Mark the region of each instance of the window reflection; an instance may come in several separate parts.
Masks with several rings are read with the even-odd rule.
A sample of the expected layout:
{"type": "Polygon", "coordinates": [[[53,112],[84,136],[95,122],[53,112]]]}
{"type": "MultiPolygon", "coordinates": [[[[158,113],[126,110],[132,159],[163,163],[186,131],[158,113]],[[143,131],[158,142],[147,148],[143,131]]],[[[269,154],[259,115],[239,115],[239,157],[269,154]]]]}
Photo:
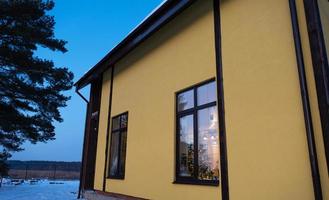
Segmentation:
{"type": "Polygon", "coordinates": [[[319,8],[320,17],[321,21],[323,34],[324,38],[324,43],[327,55],[327,61],[329,64],[329,24],[329,2],[326,0],[318,0],[319,8]]]}
{"type": "Polygon", "coordinates": [[[208,180],[218,180],[219,174],[219,149],[218,128],[218,124],[217,111],[216,107],[211,107],[198,111],[198,148],[199,152],[198,156],[199,166],[199,179],[208,180]]]}
{"type": "Polygon", "coordinates": [[[216,89],[216,82],[212,80],[196,86],[189,90],[181,93],[177,95],[177,135],[178,145],[176,150],[178,156],[177,161],[176,180],[180,181],[206,184],[219,184],[219,141],[218,118],[216,102],[217,98],[216,89]]]}
{"type": "Polygon", "coordinates": [[[120,128],[126,128],[127,127],[127,123],[128,117],[127,115],[122,115],[121,117],[121,121],[120,128]]]}
{"type": "Polygon", "coordinates": [[[120,157],[121,157],[120,160],[119,171],[119,175],[122,176],[125,174],[125,166],[126,150],[126,146],[127,136],[127,132],[125,131],[123,132],[121,132],[121,140],[120,157]]]}
{"type": "Polygon", "coordinates": [[[179,133],[180,133],[179,157],[180,164],[180,168],[179,175],[182,176],[192,176],[193,174],[194,166],[193,168],[194,162],[194,147],[193,142],[194,138],[193,137],[193,115],[189,115],[181,118],[179,123],[180,127],[179,133]]]}
{"type": "Polygon", "coordinates": [[[181,111],[189,109],[193,107],[194,107],[194,91],[192,90],[185,92],[178,95],[178,100],[177,98],[178,103],[177,107],[178,111],[181,111]]]}
{"type": "Polygon", "coordinates": [[[127,134],[128,116],[128,112],[121,114],[113,118],[112,119],[111,141],[110,152],[109,169],[108,167],[109,173],[109,178],[124,179],[125,173],[125,166],[127,139],[127,134]]]}
{"type": "Polygon", "coordinates": [[[197,98],[198,106],[206,104],[212,102],[216,101],[216,86],[215,82],[212,82],[197,88],[197,98]]]}
{"type": "Polygon", "coordinates": [[[115,117],[117,118],[113,118],[112,121],[112,130],[115,130],[120,128],[120,117],[115,117]]]}
{"type": "Polygon", "coordinates": [[[111,144],[110,161],[111,165],[110,166],[110,175],[116,175],[117,172],[118,162],[119,143],[119,132],[113,132],[112,135],[111,140],[111,144]]]}

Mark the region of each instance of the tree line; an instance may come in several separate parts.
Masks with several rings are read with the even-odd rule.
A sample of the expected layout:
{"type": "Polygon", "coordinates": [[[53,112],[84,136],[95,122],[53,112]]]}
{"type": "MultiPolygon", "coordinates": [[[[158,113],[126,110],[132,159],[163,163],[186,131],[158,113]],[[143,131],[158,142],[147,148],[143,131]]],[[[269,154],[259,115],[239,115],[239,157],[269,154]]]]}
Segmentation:
{"type": "Polygon", "coordinates": [[[66,171],[74,171],[79,172],[81,167],[81,162],[77,162],[49,161],[23,161],[13,160],[9,160],[6,162],[9,168],[9,170],[27,170],[25,169],[32,170],[37,170],[44,171],[42,170],[48,171],[53,170],[55,167],[57,170],[66,171]]]}

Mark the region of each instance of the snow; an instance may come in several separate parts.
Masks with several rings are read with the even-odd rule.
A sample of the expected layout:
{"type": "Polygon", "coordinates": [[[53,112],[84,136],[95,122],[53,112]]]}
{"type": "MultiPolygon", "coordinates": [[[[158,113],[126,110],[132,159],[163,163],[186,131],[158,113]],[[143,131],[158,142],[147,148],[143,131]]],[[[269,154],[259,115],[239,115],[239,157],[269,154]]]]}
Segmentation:
{"type": "Polygon", "coordinates": [[[3,200],[73,200],[77,199],[77,193],[79,185],[79,181],[53,181],[41,180],[34,184],[30,184],[29,182],[24,182],[23,184],[19,185],[10,184],[10,182],[5,182],[0,189],[0,199],[3,200]]]}

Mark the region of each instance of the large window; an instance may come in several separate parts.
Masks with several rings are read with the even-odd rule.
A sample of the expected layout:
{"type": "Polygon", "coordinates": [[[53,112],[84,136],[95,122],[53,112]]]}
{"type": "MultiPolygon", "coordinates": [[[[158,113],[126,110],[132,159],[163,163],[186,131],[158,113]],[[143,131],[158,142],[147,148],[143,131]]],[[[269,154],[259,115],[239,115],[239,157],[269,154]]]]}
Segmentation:
{"type": "Polygon", "coordinates": [[[176,133],[176,183],[184,183],[218,185],[219,183],[219,145],[218,122],[218,118],[216,102],[217,97],[216,92],[216,84],[215,80],[211,80],[187,89],[176,94],[176,122],[177,126],[176,133]]]}
{"type": "Polygon", "coordinates": [[[124,179],[125,173],[125,164],[126,150],[127,134],[128,116],[128,112],[121,114],[112,118],[111,138],[110,155],[109,176],[109,178],[122,179],[124,179]]]}

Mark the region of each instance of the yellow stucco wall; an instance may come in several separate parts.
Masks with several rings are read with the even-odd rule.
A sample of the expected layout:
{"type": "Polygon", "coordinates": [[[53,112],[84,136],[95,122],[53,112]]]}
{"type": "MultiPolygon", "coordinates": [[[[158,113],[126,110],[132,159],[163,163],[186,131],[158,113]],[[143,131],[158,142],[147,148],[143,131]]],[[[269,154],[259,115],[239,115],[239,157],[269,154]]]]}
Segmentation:
{"type": "Polygon", "coordinates": [[[288,0],[224,0],[221,7],[222,35],[222,50],[226,123],[228,154],[228,164],[230,197],[234,200],[253,200],[257,199],[276,200],[289,200],[293,199],[306,200],[314,199],[313,194],[311,174],[306,138],[305,129],[294,45],[288,0]]]}
{"type": "Polygon", "coordinates": [[[107,179],[106,191],[159,200],[180,199],[198,200],[203,199],[220,199],[220,187],[173,184],[174,179],[175,159],[175,92],[215,76],[215,62],[214,39],[212,4],[212,0],[203,0],[198,2],[181,15],[158,32],[126,57],[116,65],[113,89],[112,116],[128,111],[129,113],[125,180],[117,180],[107,179]]]}
{"type": "MultiPolygon", "coordinates": [[[[319,112],[317,96],[315,83],[313,69],[311,54],[306,21],[303,0],[296,0],[297,7],[299,24],[300,28],[301,39],[302,43],[304,60],[305,64],[306,75],[310,100],[311,112],[313,120],[315,140],[316,144],[317,155],[319,167],[321,183],[322,188],[323,198],[329,200],[329,182],[326,159],[325,154],[321,124],[320,116],[319,112]]],[[[319,7],[323,10],[322,0],[319,0],[319,7]]],[[[328,8],[327,12],[329,12],[329,6],[328,8]]],[[[326,1],[325,3],[329,5],[326,1]]],[[[327,38],[328,40],[329,34],[327,38]]],[[[326,22],[329,23],[329,21],[326,22]]]]}
{"type": "Polygon", "coordinates": [[[109,98],[111,82],[111,70],[107,70],[103,75],[103,82],[102,87],[101,102],[100,109],[99,122],[98,139],[96,156],[95,171],[95,175],[94,188],[97,190],[102,190],[103,188],[103,176],[105,164],[105,152],[106,140],[107,128],[108,116],[109,102],[109,98]]]}
{"type": "MultiPolygon", "coordinates": [[[[223,0],[221,9],[222,15],[222,51],[227,135],[229,183],[231,200],[261,199],[274,200],[296,199],[305,200],[313,199],[312,183],[300,93],[288,2],[287,0],[223,0]]],[[[119,62],[116,66],[113,87],[112,116],[128,111],[129,115],[125,180],[106,179],[106,191],[159,200],[178,199],[221,199],[221,187],[173,184],[175,169],[175,92],[215,76],[215,59],[212,0],[200,0],[184,12],[119,62]]],[[[101,190],[102,186],[107,119],[110,72],[105,72],[103,85],[95,179],[95,189],[101,190]]]]}

